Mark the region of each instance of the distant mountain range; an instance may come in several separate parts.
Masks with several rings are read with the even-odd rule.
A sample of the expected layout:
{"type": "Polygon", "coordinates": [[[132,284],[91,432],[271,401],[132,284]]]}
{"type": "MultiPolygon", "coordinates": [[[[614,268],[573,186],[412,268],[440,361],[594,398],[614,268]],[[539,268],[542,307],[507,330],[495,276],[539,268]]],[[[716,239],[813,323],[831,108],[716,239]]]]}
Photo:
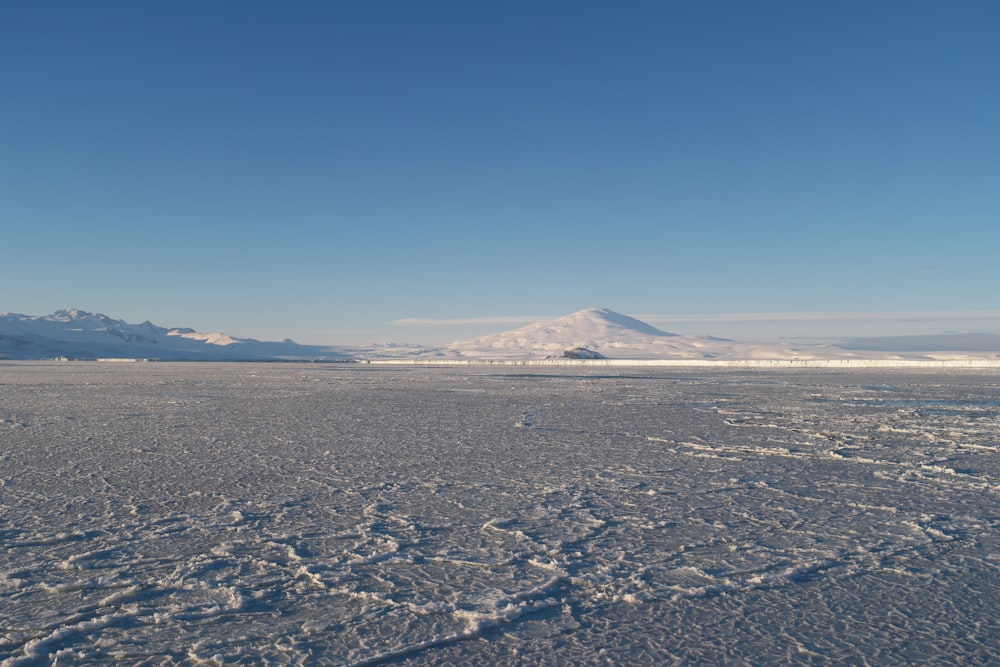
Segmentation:
{"type": "Polygon", "coordinates": [[[168,360],[301,360],[348,361],[355,359],[540,359],[544,358],[691,359],[746,360],[759,359],[1000,359],[1000,336],[989,334],[850,339],[836,345],[821,345],[741,342],[708,336],[688,336],[662,331],[644,322],[604,308],[588,308],[554,320],[531,324],[514,330],[462,340],[440,348],[413,346],[374,346],[367,348],[301,345],[289,340],[271,342],[232,337],[223,333],[201,333],[189,328],[166,328],[147,322],[132,324],[103,315],[74,309],[62,310],[47,316],[0,314],[0,359],[30,360],[60,358],[83,359],[118,358],[168,360]]]}
{"type": "Polygon", "coordinates": [[[292,341],[268,342],[232,337],[222,333],[203,334],[189,328],[166,328],[147,322],[132,324],[103,315],[75,309],[61,310],[46,316],[31,316],[7,313],[0,315],[0,358],[15,359],[47,359],[63,357],[74,359],[117,358],[144,358],[160,360],[272,360],[313,358],[345,361],[351,357],[331,348],[299,345],[292,341]]]}

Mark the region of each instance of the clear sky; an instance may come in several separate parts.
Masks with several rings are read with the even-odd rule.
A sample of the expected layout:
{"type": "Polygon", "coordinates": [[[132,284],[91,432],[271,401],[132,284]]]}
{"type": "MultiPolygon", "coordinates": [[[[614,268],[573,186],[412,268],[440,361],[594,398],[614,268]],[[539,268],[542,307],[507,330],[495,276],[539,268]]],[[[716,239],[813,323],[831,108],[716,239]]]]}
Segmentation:
{"type": "Polygon", "coordinates": [[[259,338],[347,344],[394,340],[434,344],[601,305],[682,333],[733,335],[735,322],[768,323],[768,334],[825,335],[847,322],[860,334],[1000,329],[1000,4],[994,0],[681,1],[407,0],[157,2],[8,0],[0,4],[0,311],[40,315],[72,306],[125,319],[259,338]]]}

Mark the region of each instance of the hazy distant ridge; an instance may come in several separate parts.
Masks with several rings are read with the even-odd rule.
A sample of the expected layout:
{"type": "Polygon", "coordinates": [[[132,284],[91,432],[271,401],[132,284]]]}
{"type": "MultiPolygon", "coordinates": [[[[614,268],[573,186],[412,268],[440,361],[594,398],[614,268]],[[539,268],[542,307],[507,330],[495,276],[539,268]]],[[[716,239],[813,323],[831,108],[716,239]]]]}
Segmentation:
{"type": "Polygon", "coordinates": [[[235,338],[223,333],[201,333],[186,327],[169,328],[156,325],[148,321],[135,325],[103,314],[68,308],[46,316],[33,316],[11,313],[0,314],[0,358],[29,360],[63,357],[78,359],[109,358],[143,358],[163,360],[267,360],[309,358],[338,359],[347,357],[338,351],[320,347],[299,345],[290,340],[278,342],[264,342],[253,339],[235,338]]]}
{"type": "Polygon", "coordinates": [[[553,320],[533,323],[513,330],[457,341],[441,348],[375,345],[367,347],[300,345],[291,340],[268,342],[247,338],[237,338],[221,332],[202,333],[188,327],[162,327],[147,321],[136,325],[104,315],[75,309],[61,310],[43,317],[8,313],[0,315],[0,358],[29,360],[65,357],[74,359],[117,358],[171,360],[314,360],[338,361],[378,359],[459,360],[533,360],[558,359],[583,349],[610,360],[694,360],[729,361],[752,360],[976,360],[1000,358],[1000,336],[981,334],[850,339],[839,345],[741,342],[709,336],[686,336],[663,331],[635,318],[604,308],[587,308],[553,320]]]}

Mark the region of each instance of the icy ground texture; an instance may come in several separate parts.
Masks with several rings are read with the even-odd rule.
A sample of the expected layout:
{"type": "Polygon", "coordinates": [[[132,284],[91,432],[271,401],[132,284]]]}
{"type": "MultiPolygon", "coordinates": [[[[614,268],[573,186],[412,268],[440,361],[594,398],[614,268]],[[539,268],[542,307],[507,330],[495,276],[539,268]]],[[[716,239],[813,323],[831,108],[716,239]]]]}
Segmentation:
{"type": "Polygon", "coordinates": [[[997,664],[1000,660],[1000,375],[988,371],[930,374],[908,371],[793,371],[432,368],[326,365],[6,363],[0,374],[0,664],[25,664],[664,664],[997,664]]]}

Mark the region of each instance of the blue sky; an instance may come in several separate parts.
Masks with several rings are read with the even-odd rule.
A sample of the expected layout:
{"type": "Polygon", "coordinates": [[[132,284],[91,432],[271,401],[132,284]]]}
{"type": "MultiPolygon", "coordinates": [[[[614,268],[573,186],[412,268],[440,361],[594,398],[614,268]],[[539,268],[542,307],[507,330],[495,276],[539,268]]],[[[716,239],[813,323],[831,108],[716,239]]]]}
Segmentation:
{"type": "Polygon", "coordinates": [[[522,319],[559,316],[589,306],[607,306],[682,333],[824,336],[846,328],[859,334],[1000,329],[997,258],[1000,231],[1000,4],[990,1],[665,2],[390,0],[327,2],[36,2],[0,2],[0,230],[0,310],[40,315],[71,306],[126,319],[260,338],[348,344],[392,340],[432,343],[508,328],[522,319]]]}

